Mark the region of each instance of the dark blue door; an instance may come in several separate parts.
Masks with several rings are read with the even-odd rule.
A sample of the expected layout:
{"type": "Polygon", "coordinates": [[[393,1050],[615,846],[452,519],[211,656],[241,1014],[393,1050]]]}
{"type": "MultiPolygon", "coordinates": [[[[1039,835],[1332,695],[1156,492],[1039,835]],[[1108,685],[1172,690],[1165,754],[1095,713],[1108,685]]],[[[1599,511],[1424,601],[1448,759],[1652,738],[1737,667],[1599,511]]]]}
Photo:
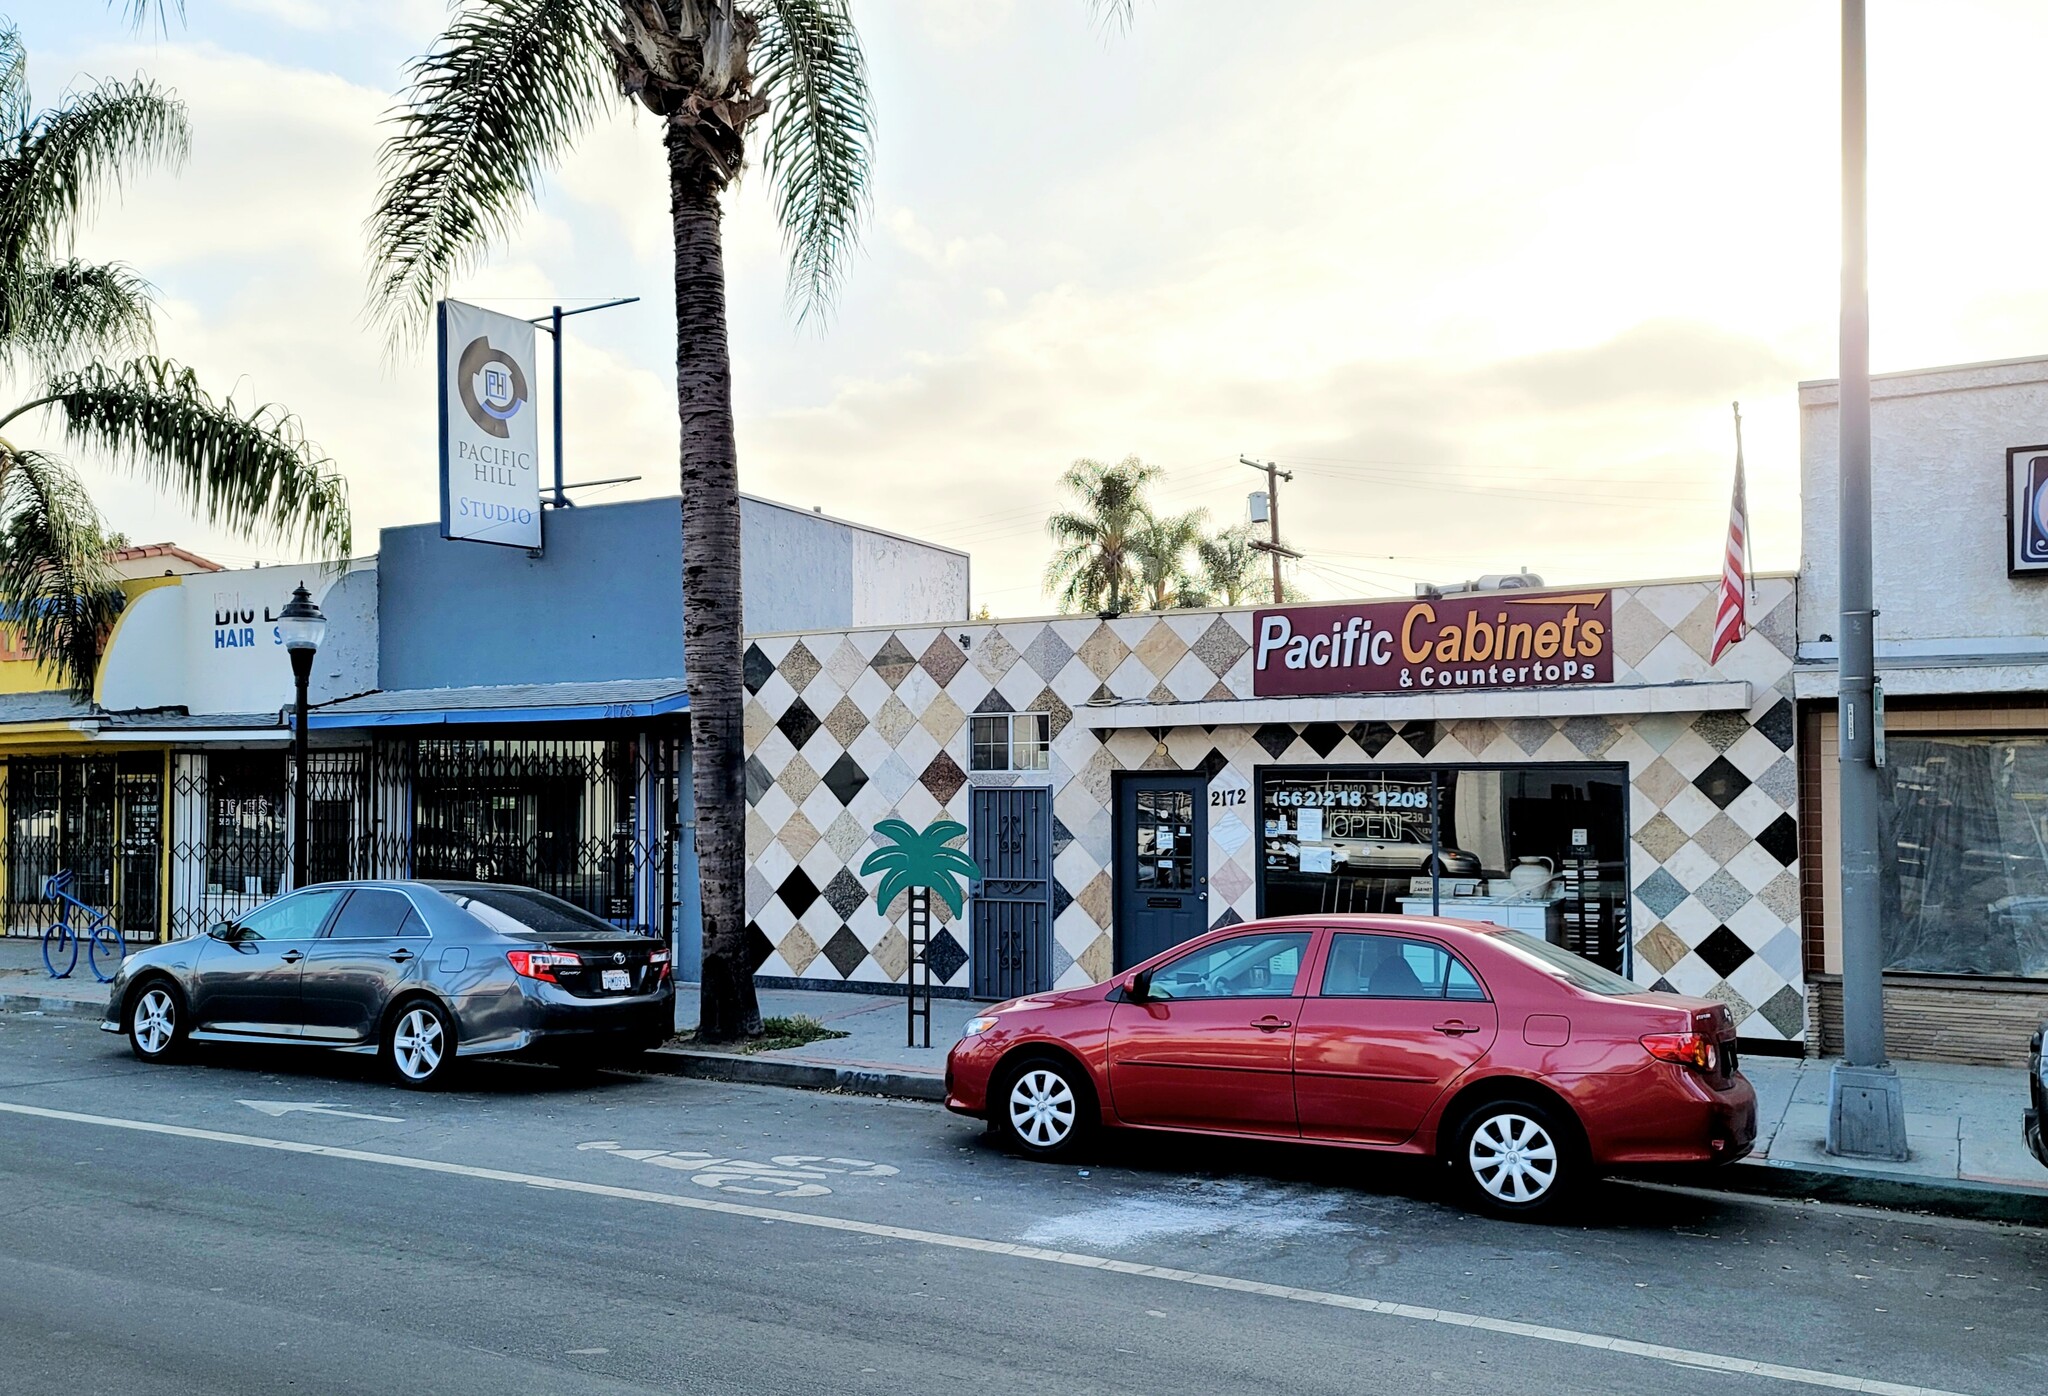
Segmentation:
{"type": "Polygon", "coordinates": [[[971,900],[972,994],[979,999],[1004,999],[1052,988],[1050,887],[1051,871],[1050,791],[1043,788],[978,788],[972,794],[970,850],[982,873],[971,900]]]}
{"type": "Polygon", "coordinates": [[[1209,930],[1207,907],[1205,778],[1201,776],[1132,774],[1120,778],[1116,787],[1114,965],[1120,971],[1209,930]]]}

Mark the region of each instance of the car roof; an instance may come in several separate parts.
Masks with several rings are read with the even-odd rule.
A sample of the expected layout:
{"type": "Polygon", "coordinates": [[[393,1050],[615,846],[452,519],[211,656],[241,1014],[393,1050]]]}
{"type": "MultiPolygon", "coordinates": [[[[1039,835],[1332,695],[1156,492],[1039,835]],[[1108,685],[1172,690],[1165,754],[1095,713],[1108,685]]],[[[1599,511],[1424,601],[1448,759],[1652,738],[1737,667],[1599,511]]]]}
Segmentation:
{"type": "Polygon", "coordinates": [[[1445,916],[1422,916],[1397,913],[1346,913],[1307,913],[1295,915],[1266,917],[1219,929],[1235,932],[1271,927],[1328,927],[1335,930],[1373,931],[1383,932],[1404,929],[1445,930],[1495,937],[1511,928],[1491,923],[1466,920],[1445,916]]]}

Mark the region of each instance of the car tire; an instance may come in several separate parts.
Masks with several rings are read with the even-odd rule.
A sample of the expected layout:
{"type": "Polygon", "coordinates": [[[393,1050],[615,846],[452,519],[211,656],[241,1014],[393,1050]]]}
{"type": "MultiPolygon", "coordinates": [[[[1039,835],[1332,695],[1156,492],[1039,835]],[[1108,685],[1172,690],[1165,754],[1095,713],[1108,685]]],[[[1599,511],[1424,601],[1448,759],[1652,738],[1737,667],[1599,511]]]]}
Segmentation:
{"type": "Polygon", "coordinates": [[[431,1089],[446,1083],[456,1064],[456,1025],[452,1015],[436,1001],[425,997],[406,1000],[394,1010],[384,1036],[382,1055],[395,1083],[410,1089],[431,1089]]]}
{"type": "Polygon", "coordinates": [[[1481,1104],[1465,1115],[1454,1134],[1449,1160],[1466,1195],[1479,1210],[1504,1219],[1552,1218],[1569,1205],[1589,1179],[1590,1167],[1575,1121],[1562,1117],[1559,1108],[1521,1099],[1500,1099],[1481,1104]]]}
{"type": "Polygon", "coordinates": [[[1000,1088],[990,1101],[990,1126],[1007,1147],[1027,1157],[1048,1160],[1075,1155],[1086,1145],[1097,1123],[1093,1092],[1087,1074],[1069,1060],[1043,1055],[1026,1058],[1000,1076],[1000,1088]]]}
{"type": "Polygon", "coordinates": [[[181,1054],[186,1039],[185,1006],[175,987],[166,979],[154,978],[143,982],[129,995],[122,1024],[134,1057],[149,1064],[174,1061],[181,1054]]]}

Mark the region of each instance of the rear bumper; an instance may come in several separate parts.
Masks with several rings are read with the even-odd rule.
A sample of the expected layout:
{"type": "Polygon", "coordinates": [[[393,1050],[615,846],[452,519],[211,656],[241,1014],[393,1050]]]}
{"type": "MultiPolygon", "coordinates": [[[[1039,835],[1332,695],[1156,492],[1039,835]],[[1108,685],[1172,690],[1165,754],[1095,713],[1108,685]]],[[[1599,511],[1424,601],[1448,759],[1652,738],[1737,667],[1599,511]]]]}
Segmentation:
{"type": "Polygon", "coordinates": [[[647,1050],[664,1042],[674,1033],[675,994],[671,984],[657,994],[610,1000],[580,998],[554,986],[525,981],[503,992],[467,998],[457,1005],[463,1028],[462,1055],[576,1055],[647,1050]]]}
{"type": "Polygon", "coordinates": [[[2031,1153],[2044,1167],[2048,1167],[2048,1139],[2044,1139],[2044,1124],[2041,1112],[2030,1108],[2023,1113],[2023,1137],[2031,1153]]]}
{"type": "Polygon", "coordinates": [[[1620,1078],[1604,1078],[1586,1099],[1574,1100],[1588,1133],[1596,1165],[1622,1167],[1733,1162],[1747,1156],[1754,1148],[1758,1129],[1755,1089],[1738,1073],[1730,1085],[1720,1088],[1686,1067],[1658,1062],[1620,1078]]]}

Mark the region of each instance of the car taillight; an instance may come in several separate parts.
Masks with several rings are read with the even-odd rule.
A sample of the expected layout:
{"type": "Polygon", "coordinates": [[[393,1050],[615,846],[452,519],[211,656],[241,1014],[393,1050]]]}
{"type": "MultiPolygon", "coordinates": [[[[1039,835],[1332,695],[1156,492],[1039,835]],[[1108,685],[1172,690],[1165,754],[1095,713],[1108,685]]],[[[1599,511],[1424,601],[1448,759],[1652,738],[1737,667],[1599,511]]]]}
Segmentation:
{"type": "Polygon", "coordinates": [[[1714,1071],[1718,1063],[1718,1052],[1714,1043],[1704,1035],[1696,1032],[1645,1035],[1641,1040],[1642,1044],[1651,1055],[1662,1060],[1704,1071],[1714,1071]]]}
{"type": "Polygon", "coordinates": [[[670,952],[666,949],[657,949],[650,953],[649,964],[657,970],[657,982],[667,977],[670,972],[671,964],[670,952]]]}
{"type": "Polygon", "coordinates": [[[518,975],[548,982],[559,982],[554,972],[557,968],[575,968],[580,962],[577,956],[569,953],[514,950],[507,953],[507,959],[518,975]]]}

